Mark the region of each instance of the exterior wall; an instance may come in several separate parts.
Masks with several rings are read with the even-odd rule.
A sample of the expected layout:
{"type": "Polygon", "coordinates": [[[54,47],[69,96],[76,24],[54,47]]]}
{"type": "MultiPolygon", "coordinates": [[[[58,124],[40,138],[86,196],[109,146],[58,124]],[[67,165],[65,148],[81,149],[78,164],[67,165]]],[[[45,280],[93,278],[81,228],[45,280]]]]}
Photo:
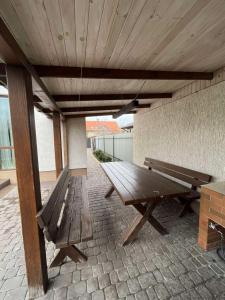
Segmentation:
{"type": "Polygon", "coordinates": [[[66,121],[67,130],[68,150],[68,155],[69,169],[86,169],[87,167],[87,144],[86,131],[85,118],[71,118],[66,121]]]}
{"type": "MultiPolygon", "coordinates": [[[[47,118],[46,115],[35,110],[35,120],[36,130],[37,144],[38,156],[40,176],[40,181],[52,181],[56,180],[55,167],[54,140],[52,119],[47,118]]],[[[8,170],[0,170],[0,179],[10,179],[11,183],[15,184],[17,182],[16,173],[16,169],[12,169],[8,170]]]]}
{"type": "Polygon", "coordinates": [[[51,171],[55,170],[55,160],[54,145],[53,124],[52,119],[47,118],[45,114],[38,112],[35,109],[35,123],[36,127],[37,147],[38,152],[39,170],[40,172],[47,171],[51,171]]]}
{"type": "Polygon", "coordinates": [[[213,176],[214,181],[225,180],[225,91],[224,70],[219,72],[220,76],[216,77],[213,81],[205,82],[203,86],[201,82],[194,82],[188,86],[176,92],[173,98],[153,104],[151,108],[142,110],[134,117],[134,162],[143,166],[143,161],[146,156],[172,163],[185,167],[207,173],[213,176]]]}

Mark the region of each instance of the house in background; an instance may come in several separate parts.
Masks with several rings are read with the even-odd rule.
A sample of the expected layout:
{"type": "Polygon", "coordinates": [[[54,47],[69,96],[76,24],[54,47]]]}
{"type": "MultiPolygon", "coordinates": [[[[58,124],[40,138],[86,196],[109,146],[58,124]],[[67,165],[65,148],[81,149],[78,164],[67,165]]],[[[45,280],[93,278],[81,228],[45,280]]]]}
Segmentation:
{"type": "Polygon", "coordinates": [[[106,135],[111,134],[116,134],[121,132],[121,129],[116,121],[100,121],[96,120],[98,121],[86,121],[86,127],[87,137],[90,138],[90,137],[106,135]]]}
{"type": "MultiPolygon", "coordinates": [[[[112,134],[116,134],[121,132],[121,129],[116,121],[102,121],[98,120],[94,121],[87,121],[86,119],[86,125],[87,143],[87,148],[91,148],[91,144],[94,142],[93,138],[91,143],[91,138],[94,137],[103,136],[112,134]]],[[[92,148],[95,149],[95,142],[93,146],[92,144],[92,148]]]]}

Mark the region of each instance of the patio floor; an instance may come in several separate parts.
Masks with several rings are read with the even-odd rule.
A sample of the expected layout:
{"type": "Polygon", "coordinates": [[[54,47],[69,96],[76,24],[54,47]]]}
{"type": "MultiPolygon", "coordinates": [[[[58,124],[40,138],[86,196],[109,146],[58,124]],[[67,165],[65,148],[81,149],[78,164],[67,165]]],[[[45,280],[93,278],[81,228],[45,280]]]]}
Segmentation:
{"type": "MultiPolygon", "coordinates": [[[[219,260],[214,251],[207,253],[201,251],[197,244],[198,220],[196,215],[191,214],[183,218],[177,218],[176,216],[180,208],[176,201],[169,201],[157,209],[156,213],[161,221],[169,229],[170,235],[162,236],[148,224],[142,229],[136,241],[131,246],[121,247],[121,233],[136,213],[131,207],[125,207],[114,192],[110,199],[105,200],[104,195],[110,185],[107,179],[92,154],[88,151],[88,184],[90,207],[94,224],[94,237],[92,241],[78,245],[88,257],[88,262],[78,264],[68,261],[60,267],[49,270],[50,284],[48,293],[40,299],[91,299],[95,300],[108,299],[134,299],[138,300],[153,299],[225,299],[225,263],[219,260]]],[[[20,222],[18,197],[16,188],[0,200],[0,299],[28,299],[20,222]]],[[[45,200],[52,185],[51,183],[42,184],[42,195],[45,200]]],[[[47,246],[48,263],[54,255],[54,247],[50,242],[47,246]]]]}

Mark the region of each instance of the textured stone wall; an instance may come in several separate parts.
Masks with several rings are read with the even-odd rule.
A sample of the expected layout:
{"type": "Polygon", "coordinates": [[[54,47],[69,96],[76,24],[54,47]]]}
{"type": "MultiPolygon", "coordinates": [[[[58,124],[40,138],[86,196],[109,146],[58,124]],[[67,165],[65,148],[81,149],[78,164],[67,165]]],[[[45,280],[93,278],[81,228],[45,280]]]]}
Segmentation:
{"type": "Polygon", "coordinates": [[[225,83],[222,71],[217,80],[201,86],[200,82],[195,82],[177,92],[172,99],[161,101],[152,105],[151,109],[144,109],[134,116],[134,162],[143,166],[145,156],[154,158],[211,174],[216,181],[225,179],[225,83]]]}

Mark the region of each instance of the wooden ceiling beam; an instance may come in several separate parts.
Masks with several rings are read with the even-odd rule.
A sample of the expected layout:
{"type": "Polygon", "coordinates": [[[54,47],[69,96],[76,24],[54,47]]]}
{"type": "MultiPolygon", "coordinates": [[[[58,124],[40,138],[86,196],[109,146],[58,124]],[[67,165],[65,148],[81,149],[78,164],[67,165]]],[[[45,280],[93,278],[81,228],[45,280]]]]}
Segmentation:
{"type": "MultiPolygon", "coordinates": [[[[125,106],[123,105],[113,105],[111,106],[102,106],[80,107],[62,107],[61,110],[63,113],[78,112],[96,111],[100,111],[109,110],[107,111],[114,110],[119,110],[125,106]]],[[[141,104],[137,107],[140,108],[148,108],[152,105],[148,104],[141,104]]],[[[46,113],[48,113],[51,111],[48,109],[44,109],[42,110],[46,113]]]]}
{"type": "MultiPolygon", "coordinates": [[[[48,90],[43,82],[40,78],[37,72],[34,67],[30,63],[26,56],[11,33],[4,22],[2,18],[0,18],[0,56],[3,61],[7,64],[14,65],[23,65],[30,74],[35,80],[42,90],[47,96],[46,103],[52,110],[61,112],[60,111],[60,109],[55,102],[53,98],[50,94],[48,90]]],[[[1,64],[0,72],[4,71],[4,68],[1,64]]]]}
{"type": "MultiPolygon", "coordinates": [[[[131,93],[127,93],[129,94],[84,94],[78,95],[80,94],[68,95],[53,95],[53,99],[54,98],[56,102],[64,102],[69,101],[67,102],[76,101],[95,101],[116,100],[128,100],[136,98],[137,94],[131,93]]],[[[139,93],[137,99],[151,99],[168,98],[172,98],[172,93],[139,93]]]]}
{"type": "MultiPolygon", "coordinates": [[[[73,118],[90,117],[105,116],[109,115],[113,115],[113,113],[111,112],[105,112],[103,113],[95,113],[77,114],[65,115],[65,117],[66,119],[73,118]]],[[[134,114],[137,112],[135,111],[131,111],[133,112],[129,112],[128,114],[134,114]]]]}
{"type": "Polygon", "coordinates": [[[41,77],[66,78],[84,78],[107,79],[128,79],[151,80],[210,80],[214,77],[212,72],[196,72],[174,71],[165,71],[147,70],[117,69],[95,68],[85,68],[75,67],[59,66],[55,66],[35,65],[34,67],[37,73],[41,77]]]}

